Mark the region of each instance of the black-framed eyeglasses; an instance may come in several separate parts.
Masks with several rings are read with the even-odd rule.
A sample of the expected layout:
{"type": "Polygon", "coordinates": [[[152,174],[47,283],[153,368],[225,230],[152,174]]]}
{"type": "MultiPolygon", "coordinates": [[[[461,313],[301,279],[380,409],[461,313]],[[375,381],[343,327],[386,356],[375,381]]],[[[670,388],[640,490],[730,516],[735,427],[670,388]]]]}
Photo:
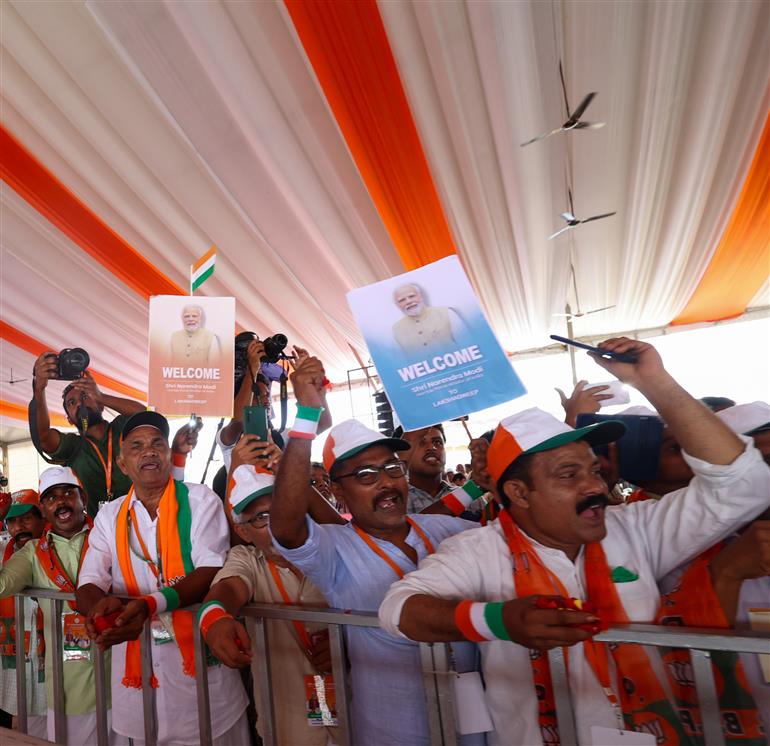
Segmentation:
{"type": "Polygon", "coordinates": [[[249,520],[240,522],[240,526],[249,525],[253,526],[256,528],[265,527],[269,522],[269,511],[263,511],[258,513],[249,520]]]}
{"type": "Polygon", "coordinates": [[[334,479],[339,479],[349,477],[354,477],[361,484],[375,484],[379,479],[382,471],[389,477],[395,479],[405,476],[407,472],[407,467],[406,462],[399,460],[397,461],[389,462],[381,466],[370,465],[361,467],[347,474],[337,475],[334,479]]]}

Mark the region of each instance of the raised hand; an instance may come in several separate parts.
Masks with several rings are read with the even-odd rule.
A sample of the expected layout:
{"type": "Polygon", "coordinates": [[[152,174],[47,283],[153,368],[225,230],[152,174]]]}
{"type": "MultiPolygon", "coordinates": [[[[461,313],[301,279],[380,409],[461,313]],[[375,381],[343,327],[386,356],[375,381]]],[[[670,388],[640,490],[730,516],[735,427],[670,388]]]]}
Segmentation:
{"type": "Polygon", "coordinates": [[[613,398],[611,393],[602,393],[609,389],[608,385],[588,387],[588,381],[581,380],[577,384],[568,398],[561,389],[556,388],[566,415],[565,422],[572,427],[576,427],[576,419],[578,414],[587,413],[595,413],[599,411],[602,401],[613,398]]]}
{"type": "Polygon", "coordinates": [[[325,372],[322,363],[317,357],[307,356],[307,351],[294,347],[297,358],[295,362],[295,369],[290,376],[296,400],[299,405],[318,409],[323,406],[323,399],[325,372]]]}
{"type": "Polygon", "coordinates": [[[56,380],[58,377],[58,367],[56,353],[52,351],[46,351],[36,358],[33,370],[33,387],[37,392],[45,389],[49,380],[56,380]]]}
{"type": "Polygon", "coordinates": [[[637,388],[641,388],[661,377],[667,375],[660,356],[656,349],[650,344],[624,337],[619,337],[606,340],[596,345],[601,349],[613,352],[628,353],[634,355],[637,359],[637,363],[625,363],[603,358],[593,353],[589,353],[596,363],[620,380],[637,388]]]}

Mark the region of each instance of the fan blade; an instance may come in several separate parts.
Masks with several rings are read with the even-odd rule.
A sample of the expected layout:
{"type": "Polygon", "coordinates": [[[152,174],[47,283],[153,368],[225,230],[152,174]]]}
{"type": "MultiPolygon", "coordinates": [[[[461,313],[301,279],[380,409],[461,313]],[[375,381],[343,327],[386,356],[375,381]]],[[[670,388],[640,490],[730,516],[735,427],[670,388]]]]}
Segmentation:
{"type": "Polygon", "coordinates": [[[603,307],[587,311],[582,315],[587,315],[596,313],[611,309],[616,307],[616,305],[611,305],[609,306],[603,307]]]}
{"type": "Polygon", "coordinates": [[[592,92],[587,94],[574,111],[569,118],[567,123],[563,126],[572,126],[576,124],[595,96],[597,95],[596,92],[592,92]]]}
{"type": "Polygon", "coordinates": [[[590,222],[596,220],[608,217],[616,214],[616,211],[613,212],[596,215],[580,221],[582,223],[590,222]]]}
{"type": "Polygon", "coordinates": [[[562,212],[564,213],[560,213],[561,217],[566,221],[571,222],[575,220],[574,214],[570,212],[562,212]]]}
{"type": "Polygon", "coordinates": [[[575,315],[574,314],[560,313],[555,313],[551,315],[554,317],[560,317],[571,318],[575,315]]]}
{"type": "Polygon", "coordinates": [[[551,131],[537,136],[527,141],[520,144],[521,148],[522,147],[529,145],[533,143],[547,138],[561,131],[561,128],[558,128],[551,131]]]}
{"type": "Polygon", "coordinates": [[[569,225],[559,230],[548,237],[548,240],[551,240],[563,233],[571,229],[573,226],[569,225]]]}
{"type": "Polygon", "coordinates": [[[570,129],[576,130],[579,129],[598,129],[606,126],[606,122],[598,122],[594,123],[586,122],[579,122],[570,129]]]}

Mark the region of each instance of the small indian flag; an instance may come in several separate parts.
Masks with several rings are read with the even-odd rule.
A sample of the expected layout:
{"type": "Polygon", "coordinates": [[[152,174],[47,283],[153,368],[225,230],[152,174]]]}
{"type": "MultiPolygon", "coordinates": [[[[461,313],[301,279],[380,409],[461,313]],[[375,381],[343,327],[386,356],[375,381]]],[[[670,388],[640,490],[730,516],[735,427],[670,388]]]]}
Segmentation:
{"type": "Polygon", "coordinates": [[[216,254],[216,246],[212,246],[195,264],[191,266],[191,281],[190,285],[192,294],[214,273],[216,254]]]}

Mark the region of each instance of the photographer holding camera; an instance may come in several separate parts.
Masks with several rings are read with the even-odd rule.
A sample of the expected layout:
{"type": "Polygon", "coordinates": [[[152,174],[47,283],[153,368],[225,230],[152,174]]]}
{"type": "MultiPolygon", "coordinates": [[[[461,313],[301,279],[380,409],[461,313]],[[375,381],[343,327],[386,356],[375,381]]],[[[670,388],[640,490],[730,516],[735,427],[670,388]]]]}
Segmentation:
{"type": "MultiPolygon", "coordinates": [[[[90,361],[85,350],[63,350],[60,356],[50,350],[37,357],[33,372],[33,397],[29,405],[30,427],[37,439],[36,446],[54,462],[70,466],[77,476],[87,496],[87,511],[93,518],[96,514],[100,504],[127,493],[132,481],[117,467],[117,459],[120,453],[120,434],[128,417],[147,408],[141,402],[105,394],[100,390],[87,368],[90,361]],[[46,399],[46,388],[50,380],[70,381],[62,393],[62,402],[68,421],[79,430],[79,434],[61,432],[51,426],[46,399]],[[111,421],[104,420],[103,413],[105,406],[119,414],[111,421]]],[[[194,447],[198,432],[191,433],[187,424],[176,433],[172,447],[173,453],[186,455],[194,447]]]]}

